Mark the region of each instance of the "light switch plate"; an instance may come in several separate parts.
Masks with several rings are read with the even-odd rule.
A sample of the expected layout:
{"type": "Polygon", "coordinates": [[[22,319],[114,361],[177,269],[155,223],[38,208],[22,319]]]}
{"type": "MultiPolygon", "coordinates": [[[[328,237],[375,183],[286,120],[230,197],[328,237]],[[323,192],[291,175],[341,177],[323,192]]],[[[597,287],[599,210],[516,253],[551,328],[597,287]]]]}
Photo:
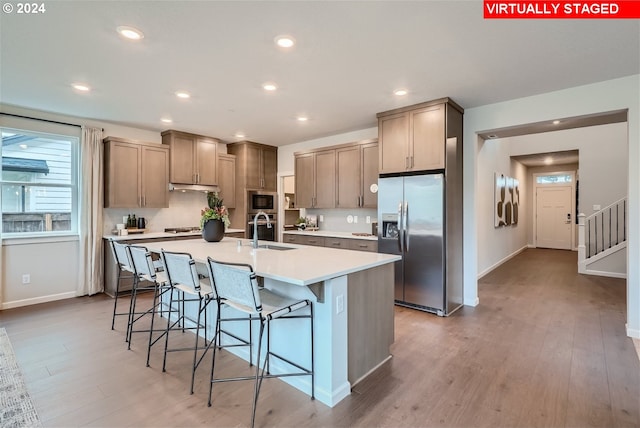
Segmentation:
{"type": "Polygon", "coordinates": [[[358,216],[356,215],[357,216],[353,216],[353,221],[354,223],[358,223],[358,216]]]}

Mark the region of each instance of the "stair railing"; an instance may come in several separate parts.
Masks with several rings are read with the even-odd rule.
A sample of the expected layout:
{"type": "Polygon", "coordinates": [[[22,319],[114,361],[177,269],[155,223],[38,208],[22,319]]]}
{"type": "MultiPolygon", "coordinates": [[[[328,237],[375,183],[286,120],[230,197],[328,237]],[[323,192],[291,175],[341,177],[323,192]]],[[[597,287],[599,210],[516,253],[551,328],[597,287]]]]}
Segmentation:
{"type": "Polygon", "coordinates": [[[587,217],[582,212],[579,216],[579,259],[582,260],[592,257],[627,240],[627,199],[623,198],[587,217]]]}

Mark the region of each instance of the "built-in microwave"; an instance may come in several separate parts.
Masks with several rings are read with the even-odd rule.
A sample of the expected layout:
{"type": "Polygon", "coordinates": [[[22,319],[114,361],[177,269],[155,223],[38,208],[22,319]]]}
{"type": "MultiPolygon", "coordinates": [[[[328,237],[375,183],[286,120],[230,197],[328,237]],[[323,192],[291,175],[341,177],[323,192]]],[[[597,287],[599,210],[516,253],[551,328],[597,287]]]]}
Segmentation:
{"type": "Polygon", "coordinates": [[[277,213],[278,208],[277,203],[277,193],[273,192],[251,191],[247,191],[247,211],[254,214],[262,211],[268,214],[271,213],[277,213]]]}

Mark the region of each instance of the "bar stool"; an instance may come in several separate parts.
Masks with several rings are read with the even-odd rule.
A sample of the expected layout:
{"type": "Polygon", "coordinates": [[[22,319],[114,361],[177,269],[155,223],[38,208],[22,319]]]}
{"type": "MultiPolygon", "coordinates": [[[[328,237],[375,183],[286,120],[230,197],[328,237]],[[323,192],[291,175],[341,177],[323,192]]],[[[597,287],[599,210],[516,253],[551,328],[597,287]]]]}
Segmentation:
{"type": "MultiPolygon", "coordinates": [[[[114,330],[116,316],[120,316],[125,315],[129,316],[130,312],[117,312],[117,308],[119,296],[121,281],[128,279],[134,279],[133,267],[126,249],[126,245],[117,242],[113,240],[110,240],[110,246],[112,254],[118,270],[117,276],[113,310],[112,323],[111,329],[114,330]]],[[[126,336],[128,339],[128,330],[126,336]]]]}
{"type": "MultiPolygon", "coordinates": [[[[165,330],[154,330],[154,325],[155,313],[158,312],[158,308],[162,309],[161,296],[169,290],[167,277],[165,273],[161,271],[157,271],[149,251],[143,246],[128,245],[126,246],[134,271],[134,281],[131,299],[128,328],[128,349],[130,349],[132,340],[132,334],[135,332],[149,332],[149,337],[147,355],[147,367],[149,362],[151,346],[154,344],[153,337],[154,332],[163,331],[165,330]],[[152,306],[142,312],[136,312],[137,296],[140,291],[153,291],[154,294],[152,306]],[[134,324],[147,315],[151,315],[150,329],[134,330],[134,324]]],[[[172,311],[171,306],[167,311],[169,319],[172,311]]]]}
{"type": "Polygon", "coordinates": [[[214,288],[219,298],[226,304],[253,317],[260,322],[256,370],[255,376],[214,379],[215,361],[215,348],[213,354],[209,400],[208,405],[211,406],[211,396],[213,384],[219,382],[255,379],[251,426],[254,426],[257,403],[262,382],[264,378],[296,376],[311,376],[311,398],[314,399],[314,370],[313,307],[311,300],[297,300],[282,296],[264,288],[258,286],[257,278],[250,265],[215,261],[209,257],[207,264],[214,288]],[[310,326],[311,369],[306,368],[272,351],[270,347],[270,326],[275,320],[309,318],[310,326]],[[268,373],[271,356],[298,370],[290,372],[275,374],[268,373]],[[266,355],[260,369],[260,361],[261,347],[265,326],[267,331],[266,355]],[[292,314],[309,306],[309,315],[298,315],[292,314]]]}
{"type": "MultiPolygon", "coordinates": [[[[195,373],[197,368],[211,346],[215,341],[215,335],[212,341],[207,341],[207,307],[215,298],[211,285],[205,278],[201,279],[196,269],[195,262],[190,254],[162,251],[161,256],[170,289],[169,308],[173,308],[173,304],[177,302],[178,306],[182,305],[182,311],[175,320],[168,319],[166,330],[162,335],[165,339],[163,363],[163,372],[166,372],[166,362],[167,352],[194,350],[190,392],[193,395],[195,373]],[[190,329],[195,329],[195,343],[193,348],[186,348],[168,349],[169,331],[178,326],[181,330],[190,329]],[[197,320],[193,321],[187,318],[184,312],[184,302],[198,302],[197,320]],[[200,339],[199,335],[202,327],[204,331],[204,346],[199,346],[200,339]],[[185,327],[185,319],[195,323],[195,327],[185,327]],[[178,299],[174,299],[174,291],[178,291],[178,299]],[[198,359],[198,351],[204,349],[202,354],[198,359]],[[204,312],[204,325],[200,320],[204,312]]],[[[216,325],[213,332],[218,331],[216,325]]],[[[159,336],[154,342],[160,339],[159,336]]]]}

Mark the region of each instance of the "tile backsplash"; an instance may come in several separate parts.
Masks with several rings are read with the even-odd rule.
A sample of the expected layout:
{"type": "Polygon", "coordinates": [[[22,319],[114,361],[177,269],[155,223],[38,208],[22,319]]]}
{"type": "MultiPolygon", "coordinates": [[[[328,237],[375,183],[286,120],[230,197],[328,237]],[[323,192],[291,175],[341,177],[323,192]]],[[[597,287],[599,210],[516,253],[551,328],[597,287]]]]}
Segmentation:
{"type": "Polygon", "coordinates": [[[126,209],[106,208],[103,211],[103,233],[109,236],[118,223],[122,223],[123,217],[131,214],[135,214],[137,218],[144,217],[146,221],[146,228],[148,232],[162,232],[165,228],[172,227],[180,227],[199,226],[200,222],[200,210],[207,206],[207,202],[205,193],[195,192],[179,192],[175,191],[170,193],[169,200],[169,208],[130,208],[126,209]]]}
{"type": "Polygon", "coordinates": [[[318,229],[339,232],[348,232],[371,233],[371,223],[365,223],[368,215],[371,222],[377,221],[377,209],[372,209],[352,209],[306,209],[306,216],[313,215],[318,217],[318,229]],[[323,216],[323,222],[320,221],[320,216],[323,216]],[[355,221],[357,216],[357,224],[355,221]],[[351,224],[348,220],[351,219],[351,224]]]}

